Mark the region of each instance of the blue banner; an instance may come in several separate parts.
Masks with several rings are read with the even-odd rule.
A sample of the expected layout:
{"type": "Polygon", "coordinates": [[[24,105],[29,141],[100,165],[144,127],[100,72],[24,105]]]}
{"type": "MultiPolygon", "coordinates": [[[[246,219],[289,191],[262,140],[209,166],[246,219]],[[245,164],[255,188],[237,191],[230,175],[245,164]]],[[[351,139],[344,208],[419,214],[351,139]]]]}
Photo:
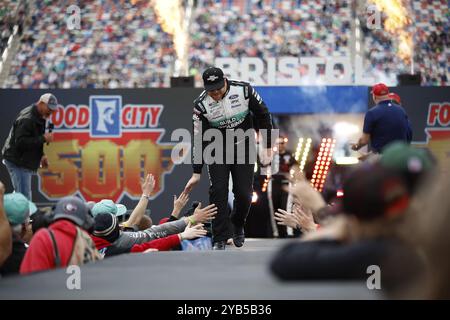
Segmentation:
{"type": "Polygon", "coordinates": [[[332,113],[366,113],[368,106],[368,90],[366,86],[310,86],[288,87],[264,87],[256,87],[256,89],[269,108],[270,112],[276,114],[299,114],[332,113]]]}

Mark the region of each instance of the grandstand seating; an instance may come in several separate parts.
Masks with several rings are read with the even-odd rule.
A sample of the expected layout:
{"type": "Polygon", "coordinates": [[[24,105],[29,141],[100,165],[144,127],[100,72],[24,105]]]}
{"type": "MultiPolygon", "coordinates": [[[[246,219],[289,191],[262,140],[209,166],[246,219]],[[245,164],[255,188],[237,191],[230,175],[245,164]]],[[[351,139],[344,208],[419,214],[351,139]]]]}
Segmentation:
{"type": "MultiPolygon", "coordinates": [[[[17,57],[13,61],[5,87],[18,88],[106,88],[161,87],[168,86],[173,64],[176,59],[171,37],[160,29],[154,11],[147,1],[98,0],[77,2],[81,9],[81,30],[68,30],[66,26],[67,14],[65,10],[72,2],[67,0],[60,0],[58,6],[48,6],[49,0],[37,0],[34,7],[30,8],[17,57]]],[[[285,56],[349,56],[351,51],[351,33],[352,9],[346,0],[294,0],[288,1],[262,0],[258,1],[244,0],[202,0],[195,11],[191,31],[191,45],[189,51],[190,74],[196,76],[196,85],[201,85],[201,71],[213,64],[215,57],[258,57],[263,58],[285,56]]],[[[423,85],[449,85],[448,72],[448,8],[445,0],[414,0],[412,7],[414,18],[416,71],[423,73],[423,85]]],[[[380,81],[394,82],[397,74],[410,69],[396,55],[395,44],[385,31],[363,29],[364,43],[365,72],[380,81]]]]}
{"type": "MultiPolygon", "coordinates": [[[[448,64],[449,50],[449,14],[448,5],[446,0],[416,0],[411,2],[412,24],[408,31],[414,34],[413,40],[414,44],[414,71],[422,73],[422,85],[431,86],[450,85],[448,64]]],[[[371,30],[364,28],[365,66],[366,74],[374,76],[378,79],[385,81],[389,83],[395,82],[395,76],[399,73],[406,72],[410,72],[410,64],[406,65],[396,54],[396,46],[392,36],[384,30],[371,30]]],[[[364,15],[360,11],[360,16],[364,15]]]]}

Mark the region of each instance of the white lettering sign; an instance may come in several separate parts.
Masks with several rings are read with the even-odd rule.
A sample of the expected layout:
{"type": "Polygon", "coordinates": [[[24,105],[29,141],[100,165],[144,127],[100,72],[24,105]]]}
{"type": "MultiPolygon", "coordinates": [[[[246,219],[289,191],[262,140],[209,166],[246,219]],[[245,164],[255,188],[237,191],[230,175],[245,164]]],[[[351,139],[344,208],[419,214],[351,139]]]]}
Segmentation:
{"type": "Polygon", "coordinates": [[[371,85],[375,82],[374,78],[364,77],[363,70],[363,62],[361,56],[356,56],[353,66],[350,57],[290,57],[269,58],[265,60],[255,57],[234,58],[224,57],[217,57],[215,60],[215,65],[223,70],[225,74],[228,78],[246,81],[258,86],[287,86],[310,85],[371,85]],[[319,74],[319,66],[324,66],[325,74],[319,74]],[[300,69],[305,69],[302,75],[300,69]]]}

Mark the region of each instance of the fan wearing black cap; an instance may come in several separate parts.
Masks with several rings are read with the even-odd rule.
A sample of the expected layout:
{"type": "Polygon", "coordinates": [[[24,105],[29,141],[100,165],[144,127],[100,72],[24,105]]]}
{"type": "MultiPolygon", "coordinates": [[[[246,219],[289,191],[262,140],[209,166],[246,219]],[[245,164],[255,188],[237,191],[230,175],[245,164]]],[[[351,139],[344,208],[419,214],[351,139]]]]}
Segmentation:
{"type": "Polygon", "coordinates": [[[218,213],[212,225],[214,249],[223,250],[230,235],[229,228],[231,222],[234,243],[235,247],[241,247],[245,241],[244,226],[251,204],[254,168],[255,163],[249,156],[242,161],[236,161],[236,157],[242,156],[239,150],[243,146],[247,155],[255,154],[254,134],[249,134],[245,139],[229,141],[226,140],[227,133],[235,133],[237,129],[241,129],[248,134],[248,129],[265,130],[269,131],[267,135],[262,134],[265,147],[262,153],[262,164],[268,165],[272,156],[270,133],[272,126],[271,116],[267,107],[260,96],[249,83],[225,78],[223,72],[220,68],[212,67],[204,71],[203,78],[205,91],[194,101],[193,116],[193,125],[194,141],[192,148],[193,175],[187,183],[184,191],[188,194],[200,180],[203,164],[207,162],[210,181],[210,202],[218,206],[218,213]],[[207,161],[203,152],[207,145],[202,136],[209,129],[218,129],[222,136],[224,147],[222,157],[219,161],[207,161]],[[230,173],[233,181],[234,204],[233,211],[229,215],[228,198],[228,186],[230,173]],[[234,151],[234,159],[229,159],[226,154],[231,155],[230,148],[239,152],[234,151]]]}
{"type": "Polygon", "coordinates": [[[48,228],[42,228],[33,236],[20,268],[20,273],[23,274],[68,266],[69,265],[81,265],[88,262],[98,260],[102,258],[89,235],[88,232],[93,230],[94,225],[94,220],[86,204],[80,199],[76,197],[64,197],[58,201],[54,210],[53,220],[51,224],[48,228]]]}

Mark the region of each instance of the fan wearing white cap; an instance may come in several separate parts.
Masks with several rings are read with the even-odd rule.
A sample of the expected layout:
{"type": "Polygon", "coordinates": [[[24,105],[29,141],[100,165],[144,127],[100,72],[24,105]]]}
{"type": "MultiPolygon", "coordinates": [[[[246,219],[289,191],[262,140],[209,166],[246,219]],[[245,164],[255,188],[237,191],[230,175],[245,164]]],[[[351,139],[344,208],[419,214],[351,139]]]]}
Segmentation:
{"type": "Polygon", "coordinates": [[[10,175],[14,191],[22,193],[27,199],[31,200],[31,175],[41,167],[45,168],[48,167],[48,160],[44,153],[44,144],[49,143],[53,141],[53,133],[46,131],[46,121],[57,108],[58,104],[56,97],[50,93],[46,93],[39,97],[38,101],[23,109],[16,118],[11,128],[2,150],[3,163],[7,168],[10,175]]]}

